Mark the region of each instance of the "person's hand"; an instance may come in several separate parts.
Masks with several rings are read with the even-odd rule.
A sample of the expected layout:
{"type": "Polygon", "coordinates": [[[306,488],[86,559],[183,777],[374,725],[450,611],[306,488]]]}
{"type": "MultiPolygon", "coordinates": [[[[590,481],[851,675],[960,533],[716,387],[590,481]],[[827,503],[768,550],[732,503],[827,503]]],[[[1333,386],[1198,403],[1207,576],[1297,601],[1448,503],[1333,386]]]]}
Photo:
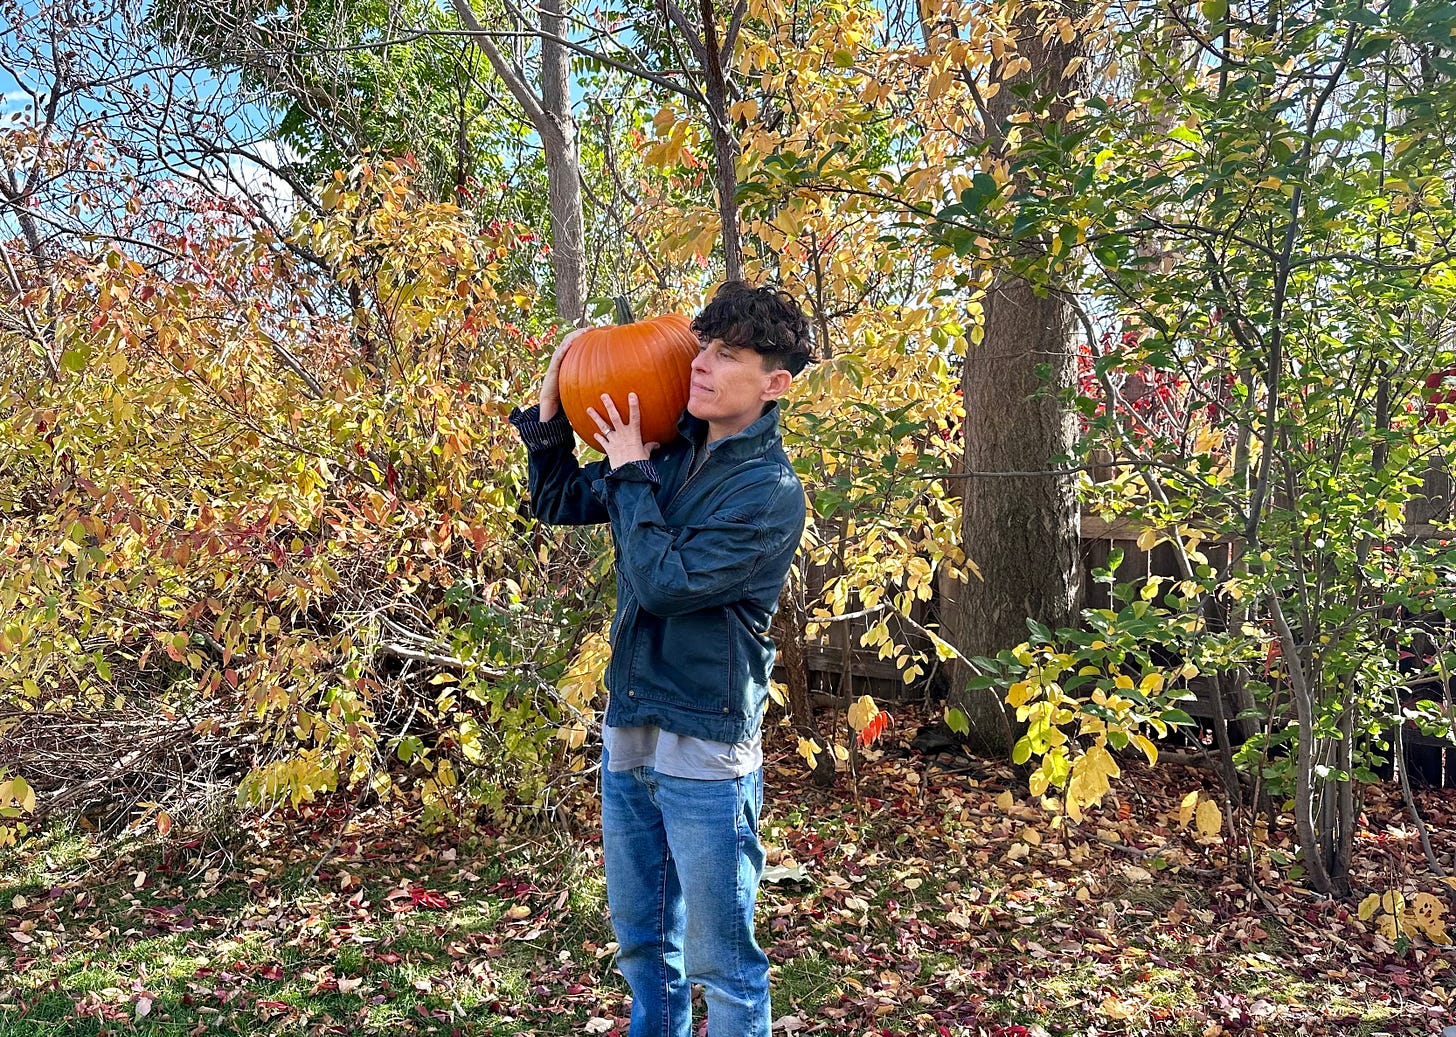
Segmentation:
{"type": "Polygon", "coordinates": [[[606,418],[595,408],[588,408],[588,415],[601,431],[594,437],[606,455],[611,468],[616,469],[631,462],[649,459],[652,451],[658,447],[657,443],[644,444],[642,440],[639,404],[636,393],[628,393],[629,414],[626,422],[622,419],[610,394],[601,394],[602,408],[606,414],[606,418]]]}
{"type": "Polygon", "coordinates": [[[554,350],[541,386],[539,401],[539,415],[542,422],[550,421],[560,409],[559,374],[561,364],[575,339],[588,328],[579,328],[567,334],[554,350]]]}

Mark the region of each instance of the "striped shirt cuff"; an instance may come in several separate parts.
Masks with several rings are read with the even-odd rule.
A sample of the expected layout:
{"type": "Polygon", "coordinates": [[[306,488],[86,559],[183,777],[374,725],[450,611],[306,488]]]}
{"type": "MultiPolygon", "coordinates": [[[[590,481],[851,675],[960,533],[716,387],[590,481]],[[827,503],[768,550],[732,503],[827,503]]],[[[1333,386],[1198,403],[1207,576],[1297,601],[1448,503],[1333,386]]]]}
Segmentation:
{"type": "Polygon", "coordinates": [[[635,479],[633,472],[640,474],[641,478],[654,484],[660,485],[660,478],[654,465],[650,460],[644,459],[627,463],[611,470],[607,473],[609,477],[635,479]]]}
{"type": "Polygon", "coordinates": [[[517,407],[512,410],[508,419],[516,428],[525,446],[531,451],[574,445],[573,431],[569,421],[560,409],[551,420],[543,422],[540,418],[539,404],[534,404],[524,409],[517,407]]]}

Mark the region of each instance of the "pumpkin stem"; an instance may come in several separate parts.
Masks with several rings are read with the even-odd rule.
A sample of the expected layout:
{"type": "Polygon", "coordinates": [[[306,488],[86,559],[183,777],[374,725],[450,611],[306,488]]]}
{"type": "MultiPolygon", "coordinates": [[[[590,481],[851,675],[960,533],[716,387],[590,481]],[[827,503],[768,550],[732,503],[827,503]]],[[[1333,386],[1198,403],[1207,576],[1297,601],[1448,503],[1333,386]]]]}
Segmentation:
{"type": "Polygon", "coordinates": [[[615,316],[615,324],[620,325],[627,325],[635,322],[629,299],[623,295],[614,296],[615,316]]]}

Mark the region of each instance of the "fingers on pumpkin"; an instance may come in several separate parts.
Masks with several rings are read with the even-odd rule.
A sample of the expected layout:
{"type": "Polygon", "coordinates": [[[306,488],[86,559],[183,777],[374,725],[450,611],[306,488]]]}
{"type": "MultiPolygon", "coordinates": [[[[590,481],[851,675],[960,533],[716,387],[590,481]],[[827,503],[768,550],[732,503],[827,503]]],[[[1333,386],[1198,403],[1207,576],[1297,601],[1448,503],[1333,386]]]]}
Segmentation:
{"type": "MultiPolygon", "coordinates": [[[[636,393],[630,393],[628,397],[629,404],[628,411],[629,416],[627,420],[623,419],[616,406],[614,399],[608,394],[603,393],[601,398],[613,430],[626,428],[630,426],[640,424],[639,407],[636,393]]],[[[602,419],[598,418],[599,424],[602,419]]]]}

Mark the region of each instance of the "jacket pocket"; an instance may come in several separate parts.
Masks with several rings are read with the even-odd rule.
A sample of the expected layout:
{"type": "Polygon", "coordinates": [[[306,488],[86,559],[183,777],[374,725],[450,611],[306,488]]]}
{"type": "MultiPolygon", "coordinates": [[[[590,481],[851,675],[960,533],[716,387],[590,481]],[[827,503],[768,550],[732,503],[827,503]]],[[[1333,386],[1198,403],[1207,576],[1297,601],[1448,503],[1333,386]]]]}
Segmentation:
{"type": "Polygon", "coordinates": [[[630,680],[635,699],[666,704],[687,711],[721,716],[734,710],[736,705],[730,679],[733,651],[729,616],[722,609],[709,609],[701,612],[667,618],[640,611],[630,680]]]}

